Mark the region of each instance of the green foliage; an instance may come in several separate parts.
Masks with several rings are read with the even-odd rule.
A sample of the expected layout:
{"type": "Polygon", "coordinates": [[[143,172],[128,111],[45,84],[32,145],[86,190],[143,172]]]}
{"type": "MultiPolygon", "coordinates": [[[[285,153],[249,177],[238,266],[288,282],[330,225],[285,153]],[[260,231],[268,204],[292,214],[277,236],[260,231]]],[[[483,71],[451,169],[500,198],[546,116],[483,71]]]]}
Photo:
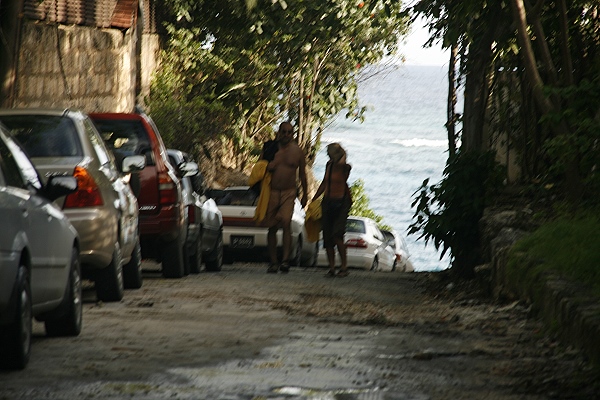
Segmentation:
{"type": "Polygon", "coordinates": [[[381,229],[391,230],[391,227],[383,223],[383,217],[375,213],[370,207],[370,201],[365,191],[363,179],[358,179],[350,185],[350,187],[353,203],[349,214],[355,216],[366,217],[375,221],[381,229]]]}
{"type": "Polygon", "coordinates": [[[356,80],[361,66],[375,63],[396,50],[399,35],[406,32],[408,25],[406,17],[401,11],[401,3],[391,0],[376,0],[359,4],[352,0],[332,1],[283,1],[255,0],[243,2],[235,0],[166,0],[168,43],[148,101],[153,116],[164,104],[166,110],[157,122],[160,128],[173,131],[168,137],[180,138],[183,145],[198,142],[194,135],[204,132],[232,137],[238,153],[249,151],[273,135],[273,127],[284,118],[295,121],[299,131],[299,142],[309,155],[316,141],[313,134],[343,109],[349,109],[352,116],[360,118],[364,109],[358,105],[356,80]],[[173,124],[174,120],[193,120],[192,128],[179,124],[173,124]]]}
{"type": "Polygon", "coordinates": [[[426,243],[432,240],[436,249],[442,249],[440,259],[450,250],[453,270],[461,276],[469,276],[473,274],[473,269],[480,261],[478,224],[490,195],[501,185],[504,173],[495,160],[494,153],[458,152],[456,156],[450,158],[444,171],[443,179],[437,184],[429,185],[429,179],[425,180],[419,190],[415,192],[411,207],[416,208],[412,223],[409,227],[409,234],[416,234],[420,232],[419,239],[424,238],[426,243]]]}
{"type": "Polygon", "coordinates": [[[549,271],[557,273],[577,282],[584,282],[586,286],[592,289],[596,296],[600,296],[600,234],[600,221],[598,210],[582,212],[575,216],[571,217],[566,216],[544,225],[532,234],[516,243],[511,250],[508,265],[508,271],[516,282],[522,282],[523,287],[531,286],[539,274],[549,271]]]}
{"type": "Polygon", "coordinates": [[[547,89],[549,95],[558,96],[564,99],[568,105],[559,112],[547,115],[541,121],[550,124],[556,124],[565,121],[573,130],[565,134],[553,136],[544,141],[543,148],[550,160],[551,166],[548,170],[548,180],[554,182],[560,182],[569,162],[577,159],[578,169],[584,181],[586,190],[587,200],[598,202],[597,194],[600,190],[600,177],[597,166],[600,162],[600,118],[597,113],[600,108],[600,72],[595,71],[592,79],[583,79],[576,85],[561,88],[547,89]]]}

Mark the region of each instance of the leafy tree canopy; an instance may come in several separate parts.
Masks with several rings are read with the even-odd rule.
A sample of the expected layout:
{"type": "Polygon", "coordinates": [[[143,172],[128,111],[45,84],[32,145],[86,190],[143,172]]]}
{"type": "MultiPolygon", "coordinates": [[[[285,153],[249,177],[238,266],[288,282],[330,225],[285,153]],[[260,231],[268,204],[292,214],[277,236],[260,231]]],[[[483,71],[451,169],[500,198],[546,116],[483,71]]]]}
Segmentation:
{"type": "Polygon", "coordinates": [[[193,153],[195,145],[201,145],[207,137],[225,137],[233,140],[235,153],[250,153],[257,148],[257,144],[273,134],[272,129],[280,120],[294,120],[301,145],[310,156],[319,140],[318,132],[343,109],[348,109],[351,116],[361,118],[364,110],[359,106],[357,94],[357,79],[362,68],[396,52],[399,37],[408,30],[408,18],[402,11],[402,3],[394,0],[357,1],[353,0],[297,1],[247,0],[165,0],[168,17],[166,24],[168,40],[159,71],[147,102],[157,120],[167,143],[177,142],[178,146],[193,153]]]}

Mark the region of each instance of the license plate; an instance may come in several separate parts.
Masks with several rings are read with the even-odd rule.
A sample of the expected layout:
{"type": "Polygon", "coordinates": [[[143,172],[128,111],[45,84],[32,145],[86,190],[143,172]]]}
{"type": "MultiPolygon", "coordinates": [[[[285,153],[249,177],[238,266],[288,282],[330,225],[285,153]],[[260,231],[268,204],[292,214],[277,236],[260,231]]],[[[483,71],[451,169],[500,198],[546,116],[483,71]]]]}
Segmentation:
{"type": "Polygon", "coordinates": [[[252,236],[231,236],[231,247],[234,248],[250,248],[254,247],[254,237],[252,236]]]}

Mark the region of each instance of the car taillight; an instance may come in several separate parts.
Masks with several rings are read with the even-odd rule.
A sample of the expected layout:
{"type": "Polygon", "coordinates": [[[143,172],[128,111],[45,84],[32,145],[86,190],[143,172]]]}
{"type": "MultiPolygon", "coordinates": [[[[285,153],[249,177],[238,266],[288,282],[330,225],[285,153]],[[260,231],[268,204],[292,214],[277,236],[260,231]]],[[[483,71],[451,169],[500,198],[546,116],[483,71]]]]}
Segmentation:
{"type": "Polygon", "coordinates": [[[355,238],[357,239],[348,239],[345,244],[346,244],[346,247],[367,248],[368,247],[367,243],[364,239],[360,238],[355,238]]]}
{"type": "Polygon", "coordinates": [[[75,208],[99,206],[103,205],[103,201],[101,193],[95,181],[88,171],[84,167],[77,166],[74,171],[73,176],[77,178],[78,185],[77,186],[77,191],[68,195],[65,200],[64,208],[75,208]]]}
{"type": "Polygon", "coordinates": [[[400,255],[402,254],[396,254],[396,259],[397,261],[401,261],[402,256],[400,255]]]}
{"type": "Polygon", "coordinates": [[[196,210],[194,205],[188,205],[188,224],[194,224],[196,221],[196,217],[195,212],[196,210]]]}
{"type": "Polygon", "coordinates": [[[158,177],[159,187],[159,197],[161,205],[171,205],[177,203],[178,198],[177,193],[177,188],[175,183],[168,174],[164,173],[160,173],[158,177]]]}

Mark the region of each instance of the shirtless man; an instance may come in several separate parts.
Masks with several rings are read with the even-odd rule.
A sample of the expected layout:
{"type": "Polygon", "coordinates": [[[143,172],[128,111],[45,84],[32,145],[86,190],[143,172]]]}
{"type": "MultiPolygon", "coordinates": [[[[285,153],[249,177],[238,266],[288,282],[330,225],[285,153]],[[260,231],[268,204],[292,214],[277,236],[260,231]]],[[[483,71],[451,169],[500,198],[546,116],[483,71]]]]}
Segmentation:
{"type": "Polygon", "coordinates": [[[305,207],[307,203],[307,193],[306,162],[304,152],[294,140],[294,131],[290,122],[282,122],[279,127],[277,138],[279,148],[273,160],[268,165],[267,169],[271,174],[270,193],[269,202],[265,218],[265,224],[268,228],[268,244],[270,263],[267,273],[275,273],[279,270],[283,273],[289,272],[289,259],[291,248],[291,223],[295,200],[297,196],[297,176],[299,175],[302,187],[301,206],[305,207]],[[276,233],[279,228],[282,228],[282,242],[283,252],[282,263],[278,266],[277,257],[277,240],[276,233]]]}

